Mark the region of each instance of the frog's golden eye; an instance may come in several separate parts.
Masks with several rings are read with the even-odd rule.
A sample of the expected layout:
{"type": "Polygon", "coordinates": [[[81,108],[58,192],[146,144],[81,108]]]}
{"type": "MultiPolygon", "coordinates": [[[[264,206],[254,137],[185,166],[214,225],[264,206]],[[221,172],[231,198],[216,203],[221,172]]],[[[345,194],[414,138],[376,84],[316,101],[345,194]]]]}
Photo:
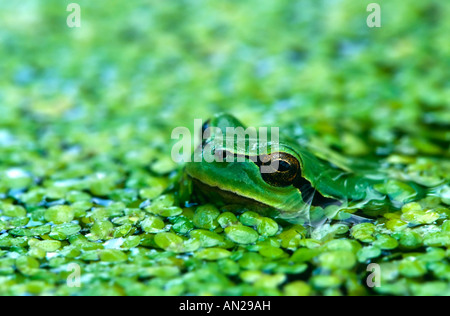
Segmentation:
{"type": "Polygon", "coordinates": [[[259,162],[261,174],[263,180],[273,186],[281,187],[285,187],[293,184],[300,172],[300,165],[298,160],[293,156],[287,153],[278,152],[267,155],[259,156],[259,162]]]}

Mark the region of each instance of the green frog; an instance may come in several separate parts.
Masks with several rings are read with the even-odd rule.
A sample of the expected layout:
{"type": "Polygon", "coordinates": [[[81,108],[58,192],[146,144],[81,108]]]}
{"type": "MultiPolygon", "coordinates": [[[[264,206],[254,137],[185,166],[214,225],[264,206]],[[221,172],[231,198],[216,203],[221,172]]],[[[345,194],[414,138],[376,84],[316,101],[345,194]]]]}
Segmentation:
{"type": "Polygon", "coordinates": [[[265,215],[282,219],[289,222],[312,226],[323,223],[324,219],[340,219],[355,223],[371,219],[353,214],[362,208],[380,209],[388,205],[399,207],[404,203],[418,199],[425,195],[425,189],[416,183],[389,178],[386,173],[367,162],[346,159],[336,154],[332,154],[302,145],[286,136],[278,135],[274,138],[271,132],[265,137],[248,137],[242,142],[232,140],[226,137],[228,129],[247,128],[238,120],[229,114],[218,114],[206,122],[202,127],[203,141],[185,167],[185,186],[188,190],[187,196],[196,196],[202,201],[206,201],[220,205],[239,205],[265,215]]]}

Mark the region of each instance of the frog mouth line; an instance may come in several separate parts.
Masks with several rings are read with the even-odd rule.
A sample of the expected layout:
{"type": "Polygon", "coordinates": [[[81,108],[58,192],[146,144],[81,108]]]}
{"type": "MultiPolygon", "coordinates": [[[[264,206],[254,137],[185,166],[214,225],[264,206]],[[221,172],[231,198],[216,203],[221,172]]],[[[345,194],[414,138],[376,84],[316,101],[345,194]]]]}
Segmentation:
{"type": "Polygon", "coordinates": [[[193,181],[194,185],[200,188],[204,191],[210,190],[219,195],[226,201],[231,201],[235,204],[241,204],[246,206],[250,204],[253,206],[257,206],[263,210],[273,210],[282,211],[282,210],[251,198],[246,196],[241,195],[231,191],[223,189],[218,186],[214,186],[197,179],[193,178],[190,176],[188,177],[193,181]]]}

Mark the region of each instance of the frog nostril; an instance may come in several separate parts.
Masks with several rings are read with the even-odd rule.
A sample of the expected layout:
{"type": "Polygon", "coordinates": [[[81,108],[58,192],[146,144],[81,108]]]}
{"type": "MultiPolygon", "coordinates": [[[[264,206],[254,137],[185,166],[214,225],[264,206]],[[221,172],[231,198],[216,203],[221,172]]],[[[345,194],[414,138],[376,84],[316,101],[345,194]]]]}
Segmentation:
{"type": "Polygon", "coordinates": [[[210,123],[211,121],[209,118],[202,126],[202,134],[210,127],[210,123]]]}

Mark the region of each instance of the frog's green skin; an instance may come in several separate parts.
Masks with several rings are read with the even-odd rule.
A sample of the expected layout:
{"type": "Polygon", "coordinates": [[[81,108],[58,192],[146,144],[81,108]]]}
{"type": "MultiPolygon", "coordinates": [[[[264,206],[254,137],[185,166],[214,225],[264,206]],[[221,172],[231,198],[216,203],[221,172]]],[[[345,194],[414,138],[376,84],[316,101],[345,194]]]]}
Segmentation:
{"type": "MultiPolygon", "coordinates": [[[[245,161],[241,162],[208,162],[203,159],[203,150],[197,150],[191,162],[187,163],[185,170],[188,179],[192,181],[195,190],[212,202],[222,202],[226,204],[242,204],[249,208],[275,216],[279,215],[283,218],[309,219],[310,213],[310,205],[344,204],[348,207],[353,204],[361,207],[361,203],[373,202],[383,204],[390,199],[386,195],[376,191],[375,187],[386,183],[386,175],[377,173],[369,174],[365,171],[363,176],[353,171],[347,166],[338,167],[317,157],[307,149],[294,142],[280,137],[277,152],[286,153],[296,158],[300,165],[300,172],[294,184],[286,186],[275,186],[266,182],[261,175],[260,168],[255,162],[250,159],[251,154],[248,147],[235,145],[234,148],[227,148],[228,152],[236,156],[246,156],[245,161]]],[[[219,114],[208,121],[209,127],[218,127],[224,135],[227,127],[245,127],[234,117],[224,114],[219,114]]],[[[258,147],[263,148],[270,154],[275,144],[270,142],[272,136],[268,135],[266,143],[258,143],[258,147]]],[[[203,141],[203,146],[211,144],[216,135],[213,130],[207,139],[203,141]]],[[[219,144],[211,147],[213,152],[217,153],[225,147],[219,144]]],[[[420,188],[414,188],[417,193],[420,188]]]]}

